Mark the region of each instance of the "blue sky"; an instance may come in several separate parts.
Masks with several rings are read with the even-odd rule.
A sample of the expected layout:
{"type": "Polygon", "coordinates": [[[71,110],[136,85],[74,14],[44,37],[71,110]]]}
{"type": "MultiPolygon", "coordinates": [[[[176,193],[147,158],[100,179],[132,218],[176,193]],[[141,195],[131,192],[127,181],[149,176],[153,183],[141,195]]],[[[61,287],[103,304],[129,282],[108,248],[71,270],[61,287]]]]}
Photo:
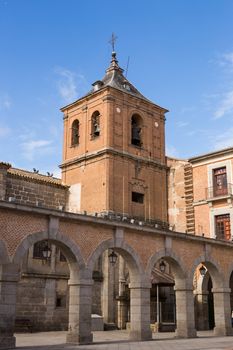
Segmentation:
{"type": "Polygon", "coordinates": [[[59,108],[81,96],[90,89],[92,83],[98,79],[102,78],[110,60],[111,48],[108,42],[113,31],[117,36],[116,50],[121,67],[125,69],[130,56],[128,78],[146,97],[171,111],[167,114],[166,131],[167,155],[185,158],[233,145],[233,0],[119,0],[115,2],[100,0],[0,0],[0,159],[10,163],[14,166],[31,170],[35,167],[42,173],[49,171],[57,175],[59,171],[57,165],[61,163],[62,155],[62,115],[59,108]]]}

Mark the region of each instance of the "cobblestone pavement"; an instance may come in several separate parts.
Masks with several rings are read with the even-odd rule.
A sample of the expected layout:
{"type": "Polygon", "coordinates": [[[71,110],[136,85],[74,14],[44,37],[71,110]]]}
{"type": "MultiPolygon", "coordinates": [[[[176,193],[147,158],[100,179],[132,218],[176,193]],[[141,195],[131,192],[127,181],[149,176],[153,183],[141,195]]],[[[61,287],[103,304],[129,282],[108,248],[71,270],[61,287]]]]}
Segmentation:
{"type": "Polygon", "coordinates": [[[128,341],[128,335],[126,331],[108,331],[106,332],[94,332],[94,343],[90,345],[84,345],[76,346],[78,345],[65,344],[65,332],[49,332],[26,334],[16,334],[16,340],[17,350],[53,350],[58,349],[75,350],[203,350],[207,349],[212,350],[233,350],[233,336],[229,337],[213,337],[213,333],[208,331],[204,332],[198,332],[198,337],[193,339],[178,339],[174,338],[174,333],[161,333],[152,335],[154,340],[142,342],[132,342],[128,341]]]}

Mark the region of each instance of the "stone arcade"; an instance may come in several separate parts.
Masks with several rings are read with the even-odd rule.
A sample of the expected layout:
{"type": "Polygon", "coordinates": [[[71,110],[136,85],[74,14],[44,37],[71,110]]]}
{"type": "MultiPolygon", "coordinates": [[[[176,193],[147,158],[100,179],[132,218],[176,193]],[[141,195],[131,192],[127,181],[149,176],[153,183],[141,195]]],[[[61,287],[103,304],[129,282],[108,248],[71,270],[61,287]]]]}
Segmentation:
{"type": "Polygon", "coordinates": [[[62,169],[62,181],[39,174],[32,173],[12,168],[8,163],[0,163],[0,336],[0,349],[15,348],[14,328],[16,309],[17,286],[25,257],[36,243],[45,241],[58,247],[67,259],[69,270],[69,323],[67,335],[67,343],[87,344],[92,342],[91,317],[93,274],[96,264],[103,253],[111,249],[123,258],[129,271],[130,307],[130,323],[129,338],[137,340],[151,340],[150,311],[151,275],[154,266],[162,260],[170,266],[175,285],[176,305],[176,336],[181,337],[196,337],[193,284],[194,277],[200,280],[199,267],[204,265],[212,279],[215,323],[214,334],[219,335],[232,335],[230,296],[230,279],[233,269],[233,245],[231,241],[218,240],[169,230],[167,207],[167,177],[169,170],[166,164],[164,141],[164,114],[168,111],[156,105],[141,95],[135,87],[125,78],[113,51],[111,63],[103,79],[94,83],[93,88],[87,95],[62,109],[64,116],[64,143],[62,169]]]}

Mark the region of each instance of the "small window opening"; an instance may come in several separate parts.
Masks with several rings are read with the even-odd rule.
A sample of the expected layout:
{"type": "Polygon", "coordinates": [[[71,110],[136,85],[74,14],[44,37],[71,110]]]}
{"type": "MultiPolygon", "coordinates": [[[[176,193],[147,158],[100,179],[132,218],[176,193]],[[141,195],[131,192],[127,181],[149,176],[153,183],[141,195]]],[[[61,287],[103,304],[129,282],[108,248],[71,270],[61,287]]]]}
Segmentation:
{"type": "Polygon", "coordinates": [[[92,137],[94,138],[99,136],[100,134],[100,113],[97,111],[93,113],[91,121],[92,125],[92,137]]]}
{"type": "Polygon", "coordinates": [[[61,307],[61,297],[57,297],[56,300],[56,307],[61,307]]]}
{"type": "Polygon", "coordinates": [[[144,200],[144,194],[136,192],[132,192],[132,201],[134,202],[143,204],[144,200]]]}
{"type": "Polygon", "coordinates": [[[141,118],[137,115],[133,115],[131,119],[131,144],[141,147],[142,146],[141,135],[142,131],[141,124],[141,118]]]}
{"type": "Polygon", "coordinates": [[[71,144],[72,146],[80,144],[79,143],[79,122],[80,121],[76,120],[72,123],[72,127],[71,130],[72,128],[71,144]]]}
{"type": "Polygon", "coordinates": [[[59,293],[56,297],[56,307],[59,308],[65,308],[66,306],[66,295],[59,295],[59,293]]]}

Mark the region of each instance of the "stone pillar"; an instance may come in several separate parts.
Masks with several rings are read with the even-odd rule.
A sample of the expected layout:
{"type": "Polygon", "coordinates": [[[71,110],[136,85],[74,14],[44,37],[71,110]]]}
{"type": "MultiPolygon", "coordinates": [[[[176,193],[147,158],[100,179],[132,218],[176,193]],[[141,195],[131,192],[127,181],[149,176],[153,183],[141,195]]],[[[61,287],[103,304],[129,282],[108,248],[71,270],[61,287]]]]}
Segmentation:
{"type": "Polygon", "coordinates": [[[68,285],[69,283],[69,325],[66,340],[67,343],[86,344],[92,343],[93,339],[93,336],[91,332],[91,318],[92,296],[92,286],[93,282],[90,278],[90,280],[82,280],[79,282],[69,280],[68,285]]]}
{"type": "Polygon", "coordinates": [[[150,327],[150,297],[151,283],[130,283],[130,339],[139,341],[142,340],[148,340],[152,339],[152,333],[150,327]]]}
{"type": "Polygon", "coordinates": [[[127,301],[125,291],[125,283],[126,285],[125,275],[124,270],[125,272],[125,263],[123,257],[119,256],[119,294],[117,297],[117,305],[118,311],[117,309],[118,320],[117,325],[119,329],[124,329],[126,328],[127,316],[128,309],[127,308],[127,301]]]}
{"type": "Polygon", "coordinates": [[[111,265],[108,258],[109,252],[107,249],[103,254],[103,275],[104,277],[102,285],[102,308],[104,323],[107,325],[111,325],[115,324],[115,306],[114,293],[114,289],[115,271],[116,267],[111,265]]]}
{"type": "Polygon", "coordinates": [[[119,329],[126,329],[126,325],[127,321],[128,313],[127,301],[125,296],[119,296],[118,299],[117,308],[118,306],[118,323],[117,325],[119,329]]]}
{"type": "Polygon", "coordinates": [[[17,285],[19,278],[19,270],[17,266],[12,264],[0,265],[0,349],[11,349],[15,348],[14,326],[15,322],[15,313],[16,301],[17,285]]]}
{"type": "Polygon", "coordinates": [[[175,289],[176,299],[176,320],[177,324],[176,329],[176,337],[188,338],[195,337],[196,337],[195,321],[194,312],[194,299],[193,290],[191,289],[175,289]]]}
{"type": "Polygon", "coordinates": [[[199,330],[208,330],[209,328],[209,312],[208,297],[209,293],[208,291],[204,292],[199,292],[195,291],[195,305],[196,325],[196,329],[199,330]]]}
{"type": "Polygon", "coordinates": [[[219,289],[214,288],[212,290],[214,298],[214,310],[215,322],[214,335],[220,336],[224,336],[233,335],[233,331],[231,323],[231,314],[230,295],[231,289],[229,288],[217,288],[219,289]]]}

